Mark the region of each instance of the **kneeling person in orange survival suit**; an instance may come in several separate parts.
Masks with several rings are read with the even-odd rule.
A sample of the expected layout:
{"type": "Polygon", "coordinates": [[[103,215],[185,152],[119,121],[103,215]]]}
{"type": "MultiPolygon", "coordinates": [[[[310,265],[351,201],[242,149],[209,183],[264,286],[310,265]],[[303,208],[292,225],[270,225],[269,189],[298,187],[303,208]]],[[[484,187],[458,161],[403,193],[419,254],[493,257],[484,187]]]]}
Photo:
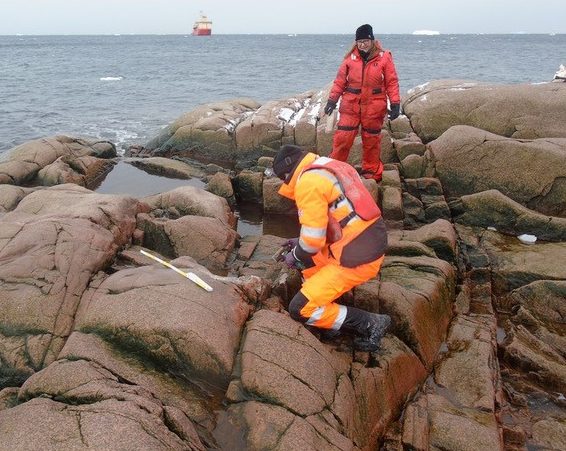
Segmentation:
{"type": "Polygon", "coordinates": [[[334,302],[343,294],[355,287],[377,276],[383,261],[387,242],[386,227],[380,211],[353,167],[346,163],[310,153],[297,146],[284,145],[273,160],[273,172],[284,182],[278,193],[296,202],[301,226],[299,239],[290,240],[294,246],[284,259],[288,266],[302,269],[304,283],[289,305],[289,313],[293,319],[321,329],[332,331],[346,330],[356,335],[354,342],[357,349],[364,351],[376,351],[391,321],[389,316],[367,312],[353,307],[347,307],[334,302]]]}

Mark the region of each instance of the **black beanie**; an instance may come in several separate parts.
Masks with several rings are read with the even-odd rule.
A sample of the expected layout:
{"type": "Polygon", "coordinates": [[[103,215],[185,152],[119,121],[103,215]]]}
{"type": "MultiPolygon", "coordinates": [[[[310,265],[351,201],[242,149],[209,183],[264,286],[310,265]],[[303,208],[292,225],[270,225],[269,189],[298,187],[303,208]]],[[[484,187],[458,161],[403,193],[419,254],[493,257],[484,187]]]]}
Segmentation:
{"type": "Polygon", "coordinates": [[[283,145],[275,157],[273,163],[273,172],[281,179],[288,183],[292,176],[295,169],[301,160],[306,156],[308,152],[303,150],[301,147],[293,145],[283,145]]]}
{"type": "Polygon", "coordinates": [[[374,40],[374,36],[372,26],[368,24],[364,24],[357,28],[355,38],[355,40],[369,39],[374,40]]]}

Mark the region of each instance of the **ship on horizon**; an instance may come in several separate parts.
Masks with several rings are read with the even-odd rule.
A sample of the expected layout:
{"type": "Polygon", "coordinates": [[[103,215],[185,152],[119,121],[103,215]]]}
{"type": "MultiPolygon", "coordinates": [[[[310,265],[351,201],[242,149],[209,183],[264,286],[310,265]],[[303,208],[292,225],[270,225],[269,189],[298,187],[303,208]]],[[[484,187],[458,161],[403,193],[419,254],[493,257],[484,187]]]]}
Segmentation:
{"type": "Polygon", "coordinates": [[[200,19],[196,20],[193,26],[193,30],[192,35],[197,36],[210,36],[212,31],[212,23],[207,16],[202,13],[202,10],[200,13],[200,19]]]}

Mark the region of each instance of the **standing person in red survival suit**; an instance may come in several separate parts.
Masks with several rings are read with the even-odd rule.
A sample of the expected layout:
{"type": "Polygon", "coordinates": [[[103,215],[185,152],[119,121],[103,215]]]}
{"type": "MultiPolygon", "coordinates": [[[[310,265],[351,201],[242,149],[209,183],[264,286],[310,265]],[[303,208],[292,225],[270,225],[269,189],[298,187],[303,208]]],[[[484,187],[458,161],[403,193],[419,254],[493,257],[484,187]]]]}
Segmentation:
{"type": "Polygon", "coordinates": [[[380,341],[391,322],[390,316],[372,313],[352,307],[347,307],[334,302],[343,294],[355,287],[377,276],[383,261],[387,242],[385,224],[378,207],[354,168],[346,163],[304,151],[298,146],[284,145],[273,160],[273,172],[284,182],[278,193],[296,202],[301,226],[300,237],[289,241],[292,248],[285,257],[287,266],[301,269],[305,280],[299,292],[294,296],[289,305],[289,313],[293,319],[328,331],[347,330],[357,335],[354,342],[357,349],[364,351],[377,351],[380,341]]]}
{"type": "Polygon", "coordinates": [[[378,41],[374,39],[372,27],[366,23],[356,30],[356,42],[351,51],[348,52],[340,66],[324,110],[325,114],[331,115],[341,97],[339,111],[340,117],[333,141],[333,149],[329,157],[346,162],[361,122],[362,129],[361,133],[363,150],[362,167],[362,176],[380,181],[382,177],[383,165],[380,159],[381,147],[381,130],[387,110],[387,97],[391,106],[389,117],[392,120],[398,117],[400,112],[400,102],[398,78],[391,53],[382,49],[378,41]]]}

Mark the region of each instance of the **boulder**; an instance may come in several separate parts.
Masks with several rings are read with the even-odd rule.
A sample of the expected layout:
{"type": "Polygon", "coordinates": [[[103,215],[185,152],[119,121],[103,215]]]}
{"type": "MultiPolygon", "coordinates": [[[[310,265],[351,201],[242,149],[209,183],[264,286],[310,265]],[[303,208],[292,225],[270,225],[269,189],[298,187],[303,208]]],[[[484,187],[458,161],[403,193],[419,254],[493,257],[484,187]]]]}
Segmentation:
{"type": "Polygon", "coordinates": [[[389,186],[397,188],[401,188],[401,181],[398,169],[391,169],[389,170],[384,170],[382,174],[382,179],[381,186],[389,186]]]}
{"type": "Polygon", "coordinates": [[[182,256],[189,256],[193,258],[199,263],[209,268],[218,270],[224,267],[235,246],[237,236],[237,232],[217,218],[188,215],[176,219],[154,218],[147,214],[139,214],[137,220],[137,228],[143,231],[143,245],[156,251],[170,258],[174,258],[182,256]]]}
{"type": "Polygon", "coordinates": [[[386,256],[381,272],[381,282],[378,293],[380,312],[389,314],[393,321],[391,332],[401,339],[419,358],[422,364],[428,369],[432,367],[444,337],[451,318],[451,303],[454,297],[455,281],[455,272],[451,265],[440,259],[423,256],[412,257],[386,256]]]}
{"type": "Polygon", "coordinates": [[[321,121],[322,113],[322,105],[326,104],[326,100],[328,93],[328,89],[324,89],[312,93],[311,97],[304,102],[304,106],[292,118],[287,128],[293,132],[288,134],[295,139],[287,143],[298,145],[310,150],[315,149],[326,154],[331,150],[318,147],[317,136],[317,128],[325,126],[326,118],[321,121]]]}
{"type": "Polygon", "coordinates": [[[0,304],[0,321],[3,325],[0,331],[0,352],[4,371],[11,373],[5,383],[11,379],[19,383],[32,373],[46,366],[56,358],[71,330],[80,300],[92,277],[109,266],[119,248],[127,244],[135,228],[135,215],[142,209],[137,200],[124,196],[99,195],[75,185],[62,185],[52,188],[39,190],[27,195],[14,210],[0,217],[0,304]]]}
{"type": "Polygon", "coordinates": [[[34,183],[34,179],[40,170],[56,161],[59,157],[66,156],[71,159],[88,156],[100,158],[112,158],[116,156],[116,150],[115,145],[107,141],[101,141],[90,139],[75,138],[66,136],[54,136],[56,137],[43,138],[27,142],[16,147],[9,151],[8,159],[0,163],[0,184],[9,184],[18,185],[34,183]]]}
{"type": "Polygon", "coordinates": [[[403,210],[402,192],[401,188],[398,188],[390,186],[384,186],[381,191],[381,208],[384,219],[385,219],[389,225],[391,221],[402,221],[404,217],[403,210]]]}
{"type": "Polygon", "coordinates": [[[516,237],[510,237],[487,231],[482,237],[482,243],[489,256],[491,267],[492,288],[495,296],[499,298],[518,288],[539,280],[566,280],[566,268],[561,265],[557,265],[556,262],[566,261],[566,243],[538,243],[534,245],[524,245],[516,237]]]}
{"type": "Polygon", "coordinates": [[[566,209],[566,138],[549,138],[530,141],[506,138],[479,129],[466,126],[454,126],[429,145],[432,159],[435,163],[436,175],[441,182],[447,197],[457,197],[495,189],[519,203],[546,215],[566,217],[566,209]]]}
{"type": "Polygon", "coordinates": [[[263,190],[263,180],[264,178],[262,173],[246,170],[242,171],[236,176],[234,184],[238,198],[245,202],[245,201],[254,202],[261,202],[263,195],[262,188],[263,190]]]}
{"type": "Polygon", "coordinates": [[[454,403],[439,394],[428,394],[418,398],[416,402],[411,403],[407,409],[409,413],[405,418],[403,428],[403,442],[407,449],[439,449],[469,451],[473,451],[481,449],[488,450],[502,450],[497,421],[493,413],[464,407],[454,403]]]}
{"type": "MultiPolygon", "coordinates": [[[[262,155],[273,156],[282,144],[294,144],[294,128],[297,119],[300,119],[311,104],[311,98],[316,93],[309,91],[295,97],[267,102],[241,122],[236,129],[236,145],[239,154],[252,155],[256,157],[262,155]]],[[[312,141],[304,135],[303,142],[312,141]]],[[[314,137],[314,128],[311,129],[314,137]]]]}
{"type": "Polygon", "coordinates": [[[429,433],[431,449],[451,449],[465,451],[473,451],[481,449],[498,450],[502,449],[497,422],[495,415],[491,412],[485,412],[452,404],[448,399],[438,395],[428,395],[429,420],[430,428],[429,433]]]}
{"type": "Polygon", "coordinates": [[[228,101],[220,102],[204,105],[184,114],[160,132],[158,136],[149,141],[144,147],[142,154],[158,156],[168,156],[177,155],[191,157],[203,157],[210,160],[225,161],[231,162],[236,158],[233,154],[235,147],[235,129],[238,124],[260,107],[258,103],[250,99],[235,99],[228,101]]]}
{"type": "Polygon", "coordinates": [[[530,332],[526,327],[519,325],[508,332],[504,342],[500,345],[502,349],[503,359],[506,363],[526,373],[536,382],[549,390],[563,393],[566,389],[566,356],[563,355],[563,349],[555,350],[543,340],[536,335],[530,332]]]}
{"type": "Polygon", "coordinates": [[[235,195],[231,179],[229,175],[225,173],[221,172],[216,172],[208,181],[206,188],[206,190],[218,196],[225,198],[230,206],[236,205],[235,195]]]}
{"type": "Polygon", "coordinates": [[[421,243],[434,250],[436,255],[440,258],[452,263],[456,262],[458,250],[457,243],[457,235],[451,223],[443,219],[439,219],[434,222],[423,226],[418,229],[395,232],[391,233],[391,239],[402,241],[411,241],[421,243]]]}
{"type": "Polygon", "coordinates": [[[295,415],[307,416],[316,414],[331,406],[335,399],[336,382],[339,376],[344,373],[321,343],[299,323],[282,314],[263,310],[256,313],[248,325],[240,354],[240,370],[239,379],[232,381],[232,388],[227,391],[232,402],[245,400],[246,398],[265,399],[274,404],[283,406],[295,415]],[[242,400],[242,392],[246,394],[242,400]],[[297,359],[300,354],[303,358],[297,359]]]}
{"type": "Polygon", "coordinates": [[[566,423],[563,418],[562,420],[552,418],[548,418],[538,421],[533,425],[532,434],[532,441],[537,447],[551,449],[566,449],[566,423]]]}
{"type": "Polygon", "coordinates": [[[214,291],[208,292],[175,272],[157,263],[146,267],[126,269],[113,274],[101,283],[99,287],[85,300],[77,317],[75,329],[81,332],[97,335],[117,347],[136,354],[163,369],[181,374],[186,379],[194,381],[200,379],[212,384],[227,385],[239,345],[240,335],[250,310],[249,306],[231,284],[218,281],[206,270],[185,257],[171,263],[185,271],[191,271],[211,285],[214,291]]]}
{"type": "Polygon", "coordinates": [[[391,131],[391,133],[403,135],[410,135],[413,131],[411,124],[407,116],[403,114],[394,120],[389,122],[389,126],[391,131]]]}
{"type": "Polygon", "coordinates": [[[356,449],[351,440],[338,432],[328,424],[328,416],[323,420],[315,416],[311,416],[304,418],[293,414],[284,408],[276,405],[251,400],[244,402],[233,404],[229,407],[227,415],[221,415],[221,422],[218,429],[224,433],[217,432],[217,436],[220,435],[219,444],[222,449],[247,449],[251,450],[268,449],[299,449],[306,451],[317,451],[322,449],[330,451],[344,451],[356,449]]]}
{"type": "Polygon", "coordinates": [[[0,433],[2,437],[2,446],[8,449],[30,449],[57,450],[64,449],[85,450],[93,448],[104,449],[152,449],[157,450],[178,449],[205,450],[198,437],[192,437],[190,426],[176,434],[169,428],[174,422],[163,406],[151,399],[144,400],[134,399],[111,399],[79,405],[71,405],[44,398],[37,398],[18,406],[0,412],[0,433]]]}
{"type": "Polygon", "coordinates": [[[158,157],[150,157],[148,158],[132,158],[124,159],[123,161],[144,171],[150,174],[166,177],[182,179],[201,178],[204,174],[203,170],[199,168],[181,161],[168,158],[158,157]]]}
{"type": "Polygon", "coordinates": [[[496,325],[493,316],[485,315],[463,316],[459,314],[452,323],[447,339],[448,350],[446,354],[435,367],[435,382],[449,393],[450,399],[456,404],[464,407],[476,409],[487,412],[495,412],[495,394],[499,376],[495,352],[495,334],[496,325]]]}
{"type": "Polygon", "coordinates": [[[417,138],[417,139],[411,137],[403,139],[394,141],[393,146],[396,152],[399,161],[403,161],[403,159],[410,155],[424,155],[426,148],[424,144],[417,138]]]}
{"type": "Polygon", "coordinates": [[[385,427],[399,412],[406,399],[425,378],[426,372],[416,356],[394,336],[385,338],[379,355],[380,365],[375,367],[353,362],[347,354],[332,352],[301,325],[284,315],[263,310],[256,313],[248,324],[240,354],[240,360],[226,396],[231,404],[228,410],[228,418],[219,426],[224,431],[229,423],[232,437],[242,437],[241,447],[245,449],[271,448],[294,449],[298,443],[301,449],[315,450],[320,449],[351,450],[356,448],[369,449],[375,446],[385,427]]]}
{"type": "Polygon", "coordinates": [[[12,185],[0,185],[0,213],[4,213],[12,210],[16,208],[19,202],[27,195],[36,190],[36,188],[28,188],[20,187],[12,185]]]}
{"type": "Polygon", "coordinates": [[[366,364],[363,360],[352,363],[351,375],[355,398],[353,427],[354,431],[354,443],[361,449],[378,449],[378,443],[390,423],[398,417],[407,400],[413,396],[418,388],[425,380],[427,372],[421,360],[403,343],[396,337],[388,335],[382,340],[381,348],[377,357],[378,365],[366,364]]]}
{"type": "Polygon", "coordinates": [[[401,161],[401,172],[404,178],[413,179],[423,177],[427,174],[425,172],[426,166],[426,160],[423,156],[415,154],[410,154],[401,161]]]}
{"type": "Polygon", "coordinates": [[[528,311],[535,319],[541,323],[548,329],[562,336],[566,336],[566,324],[564,320],[566,317],[566,304],[563,299],[566,299],[566,280],[539,280],[513,290],[510,294],[511,302],[511,306],[520,306],[528,311]]]}
{"type": "Polygon", "coordinates": [[[110,171],[116,162],[112,160],[108,160],[86,155],[87,156],[76,157],[69,155],[63,155],[53,162],[41,169],[38,173],[34,183],[41,185],[48,186],[68,183],[72,183],[92,189],[98,185],[103,177],[110,171]]]}
{"type": "Polygon", "coordinates": [[[516,236],[523,234],[531,234],[541,240],[550,241],[566,241],[566,218],[547,216],[529,209],[506,196],[497,190],[493,189],[463,196],[449,204],[455,221],[465,225],[485,228],[494,227],[500,232],[516,236]]]}
{"type": "Polygon", "coordinates": [[[278,192],[283,182],[275,176],[270,178],[264,177],[262,190],[263,194],[263,207],[265,212],[270,213],[284,214],[293,215],[297,215],[297,209],[295,204],[293,201],[282,196],[278,192]]]}
{"type": "Polygon", "coordinates": [[[233,228],[236,224],[236,219],[225,199],[202,189],[186,185],[167,192],[144,198],[143,201],[153,210],[159,209],[166,211],[172,211],[177,217],[186,215],[201,216],[219,219],[223,223],[228,226],[233,228]]]}
{"type": "MultiPolygon", "coordinates": [[[[51,371],[51,367],[47,367],[48,371],[38,373],[28,380],[19,402],[29,400],[32,396],[53,395],[67,388],[70,396],[63,400],[76,403],[101,399],[93,395],[93,389],[98,389],[101,374],[109,372],[122,382],[126,383],[138,392],[151,393],[152,400],[158,400],[166,406],[181,410],[198,428],[199,432],[205,439],[214,422],[214,400],[223,399],[226,388],[223,384],[215,385],[201,379],[199,375],[192,372],[179,372],[175,370],[164,369],[148,359],[147,354],[134,352],[131,347],[122,348],[117,342],[93,333],[85,333],[74,331],[68,339],[57,360],[53,365],[57,364],[56,371],[51,371]],[[88,363],[96,369],[99,375],[93,380],[93,384],[83,384],[81,372],[73,371],[79,367],[70,363],[88,363]]],[[[124,396],[128,393],[120,393],[120,387],[100,387],[104,398],[124,396]]],[[[87,297],[81,307],[86,307],[88,304],[87,297]]]]}
{"type": "Polygon", "coordinates": [[[412,195],[419,198],[423,195],[443,195],[443,191],[442,186],[439,180],[435,178],[427,177],[421,177],[423,178],[411,179],[407,178],[404,180],[406,185],[407,191],[412,195]]]}
{"type": "Polygon", "coordinates": [[[566,84],[559,83],[496,85],[460,80],[442,80],[424,84],[410,90],[403,104],[403,110],[410,120],[413,129],[425,143],[438,138],[451,127],[457,125],[465,125],[485,130],[498,135],[520,139],[555,138],[566,138],[566,110],[563,106],[566,102],[566,84]]]}
{"type": "Polygon", "coordinates": [[[426,222],[426,220],[423,203],[416,197],[404,191],[402,195],[403,199],[404,227],[407,228],[414,228],[419,226],[426,222]]]}

